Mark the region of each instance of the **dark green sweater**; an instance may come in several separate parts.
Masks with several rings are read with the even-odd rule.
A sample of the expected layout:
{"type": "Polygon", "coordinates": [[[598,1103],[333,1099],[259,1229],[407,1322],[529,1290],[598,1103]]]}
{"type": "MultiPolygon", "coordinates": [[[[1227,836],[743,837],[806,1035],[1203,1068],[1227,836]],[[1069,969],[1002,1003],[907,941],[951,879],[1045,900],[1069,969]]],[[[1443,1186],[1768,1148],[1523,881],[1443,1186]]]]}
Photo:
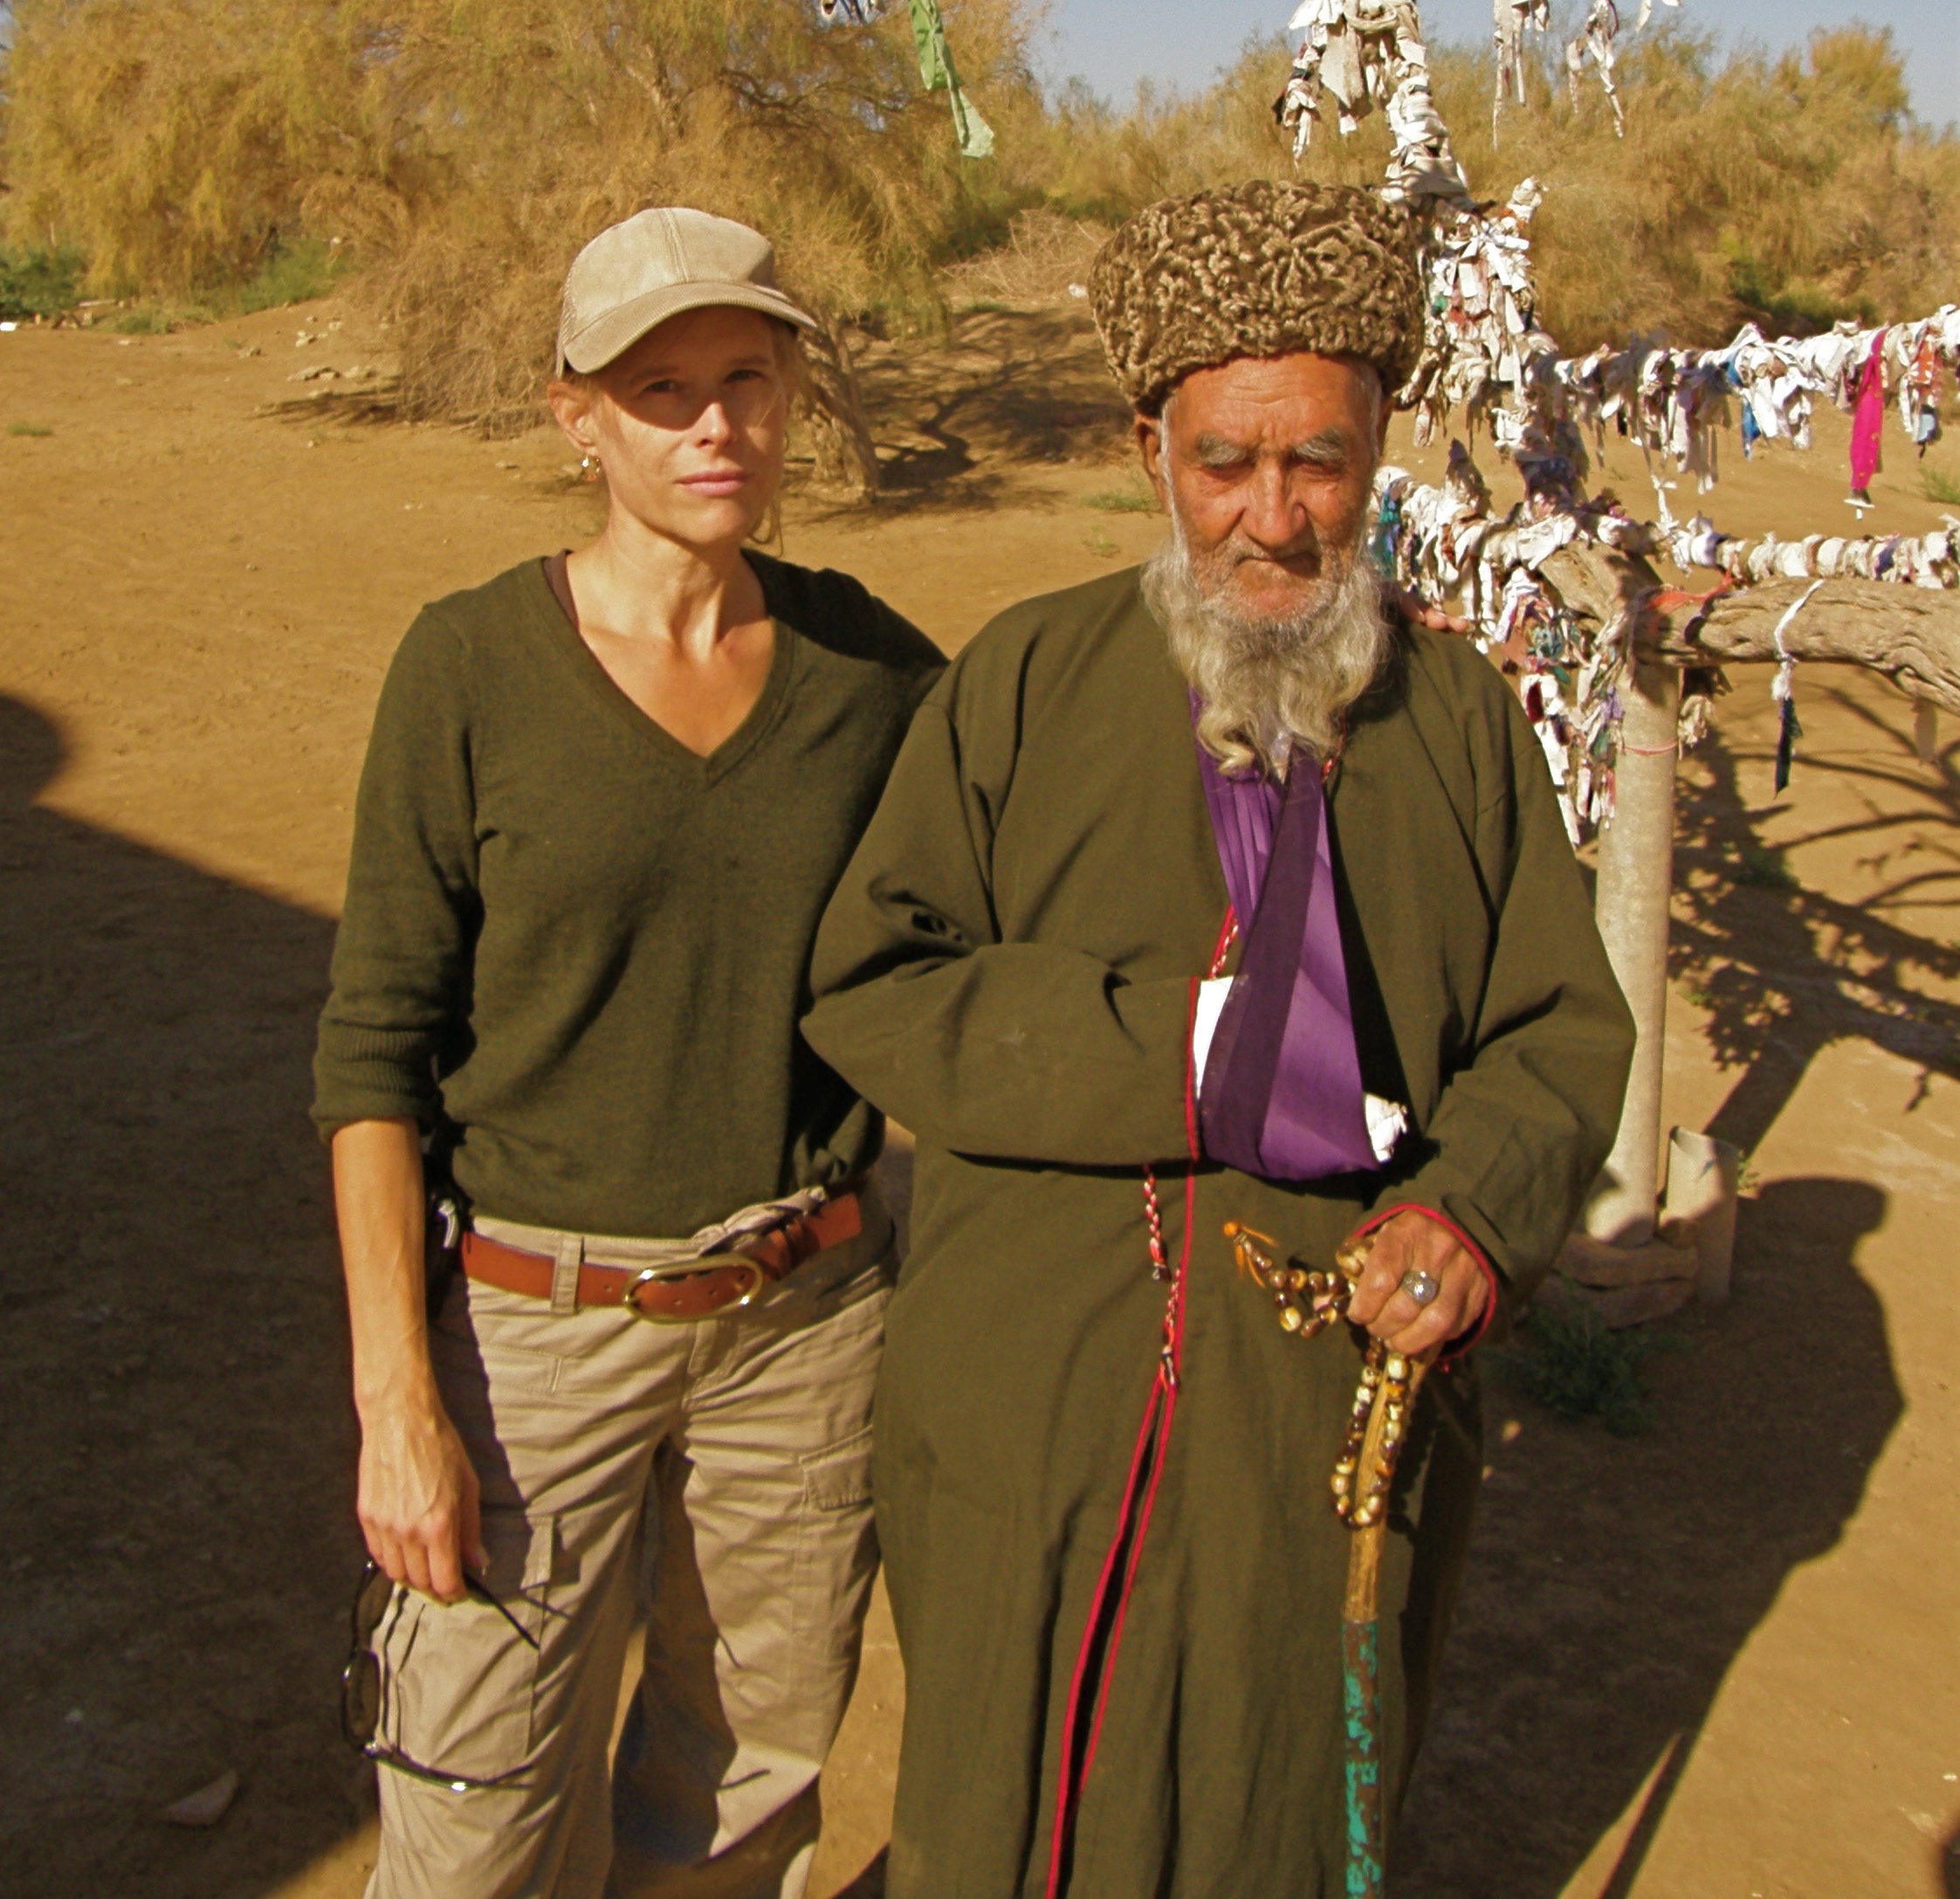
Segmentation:
{"type": "Polygon", "coordinates": [[[877,802],[914,707],[944,664],[936,648],[853,580],[750,554],[775,627],[774,655],[762,694],[739,729],[706,760],[690,753],[625,698],[571,626],[536,561],[424,608],[401,644],[382,691],[360,791],[347,896],[316,1056],[314,1117],[325,1134],[357,1118],[413,1116],[454,1143],[454,1177],[480,1210],[506,1219],[595,1234],[681,1237],[747,1203],[859,1173],[877,1155],[879,1118],[799,1037],[811,944],[826,902],[877,802]]]}

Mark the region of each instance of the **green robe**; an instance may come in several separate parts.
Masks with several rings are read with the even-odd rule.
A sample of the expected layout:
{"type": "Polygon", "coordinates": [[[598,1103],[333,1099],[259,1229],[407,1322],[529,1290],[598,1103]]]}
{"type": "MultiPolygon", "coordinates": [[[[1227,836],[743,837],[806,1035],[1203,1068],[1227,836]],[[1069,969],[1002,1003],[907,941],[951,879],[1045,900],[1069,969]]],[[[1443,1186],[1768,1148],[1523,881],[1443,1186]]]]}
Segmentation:
{"type": "MultiPolygon", "coordinates": [[[[819,935],[807,1036],[827,1061],[918,1137],[911,1251],[891,1311],[877,1414],[876,1503],[909,1688],[889,1875],[892,1899],[1001,1899],[1064,1890],[1076,1899],[1303,1899],[1343,1889],[1340,1608],[1349,1533],[1331,1514],[1328,1488],[1361,1356],[1345,1326],[1303,1345],[1234,1268],[1221,1225],[1236,1217],[1318,1265],[1370,1210],[1412,1202],[1442,1211],[1478,1242],[1515,1297],[1543,1275],[1612,1140],[1633,1039],[1533,737],[1498,675],[1464,643],[1419,633],[1400,643],[1394,678],[1355,711],[1327,806],[1363,1078],[1368,1091],[1409,1104],[1414,1132],[1387,1173],[1289,1187],[1191,1160],[1187,1036],[1193,982],[1211,965],[1227,902],[1193,747],[1186,690],[1131,571],[1014,608],[980,634],[924,704],[819,935]],[[1166,1297],[1147,1256],[1142,1169],[1155,1169],[1172,1263],[1189,1242],[1178,1393],[1142,1531],[1112,1548],[1160,1351],[1166,1297]],[[1066,1863],[1051,1886],[1050,1835],[1072,1686],[1075,1751],[1092,1747],[1066,1863]],[[1097,1641],[1084,1635],[1104,1565],[1113,1577],[1097,1641]]],[[[1385,1806],[1391,1814],[1414,1758],[1481,1468],[1479,1411],[1470,1372],[1461,1366],[1427,1381],[1399,1478],[1380,1592],[1385,1806]]]]}

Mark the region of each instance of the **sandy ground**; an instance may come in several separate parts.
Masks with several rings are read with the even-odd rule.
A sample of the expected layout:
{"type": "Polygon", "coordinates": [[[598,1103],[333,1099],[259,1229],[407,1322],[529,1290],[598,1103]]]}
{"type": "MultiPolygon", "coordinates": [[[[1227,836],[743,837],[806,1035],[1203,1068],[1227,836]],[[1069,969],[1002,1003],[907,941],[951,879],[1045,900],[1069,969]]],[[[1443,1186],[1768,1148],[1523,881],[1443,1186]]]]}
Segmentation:
{"type": "MultiPolygon", "coordinates": [[[[1,338],[0,669],[0,1425],[3,1443],[0,1886],[36,1899],[353,1899],[370,1857],[366,1791],[334,1729],[347,1593],[357,1569],[344,1342],[321,1155],[305,1121],[308,1055],[343,873],[351,796],[374,695],[393,644],[419,602],[590,532],[599,504],[546,430],[500,444],[392,420],[382,378],[292,382],[299,368],[386,365],[386,336],[330,303],[161,339],[22,332],[1,338]],[[215,1828],[170,1828],[160,1808],[232,1768],[244,1791],[215,1828]]],[[[1880,681],[1809,667],[1798,678],[1806,738],[1791,791],[1771,798],[1767,677],[1740,671],[1713,738],[1684,767],[1668,1112],[1750,1150],[1733,1304],[1676,1320],[1648,1361],[1654,1428],[1624,1441],[1533,1408],[1490,1370],[1492,1463],[1449,1668],[1397,1852],[1402,1899],[1835,1899],[1960,1894],[1960,1581],[1952,1221],[1960,1206],[1960,804],[1950,732],[1931,768],[1913,757],[1906,703],[1880,681]]],[[[791,501],[785,551],[854,571],[952,649],[1010,600],[1136,559],[1158,536],[1122,449],[1121,417],[1075,314],[973,314],[930,357],[877,347],[863,365],[893,488],[874,511],[791,501]]],[[[882,1613],[828,1785],[821,1892],[851,1881],[881,1843],[903,1682],[882,1613]]],[[[1826,416],[1812,457],[1729,458],[1710,510],[1730,530],[1844,530],[1842,424],[1826,416]]],[[[1872,526],[1917,529],[1938,519],[1895,433],[1872,526]]],[[[1618,451],[1607,471],[1631,498],[1645,493],[1638,458],[1618,451]]]]}

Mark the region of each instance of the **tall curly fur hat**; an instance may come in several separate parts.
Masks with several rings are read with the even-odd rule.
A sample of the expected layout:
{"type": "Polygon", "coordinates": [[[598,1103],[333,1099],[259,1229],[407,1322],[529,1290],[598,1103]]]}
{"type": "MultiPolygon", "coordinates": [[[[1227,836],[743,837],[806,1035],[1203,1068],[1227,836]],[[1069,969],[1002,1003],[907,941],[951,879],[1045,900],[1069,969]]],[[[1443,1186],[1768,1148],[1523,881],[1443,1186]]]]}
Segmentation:
{"type": "Polygon", "coordinates": [[[1404,384],[1420,349],[1423,333],[1421,286],[1407,214],[1362,187],[1259,180],[1154,203],[1122,226],[1102,248],[1089,275],[1091,308],[1112,373],[1133,408],[1154,416],[1179,378],[1238,356],[1270,356],[1299,350],[1361,356],[1375,365],[1390,393],[1404,384]]]}

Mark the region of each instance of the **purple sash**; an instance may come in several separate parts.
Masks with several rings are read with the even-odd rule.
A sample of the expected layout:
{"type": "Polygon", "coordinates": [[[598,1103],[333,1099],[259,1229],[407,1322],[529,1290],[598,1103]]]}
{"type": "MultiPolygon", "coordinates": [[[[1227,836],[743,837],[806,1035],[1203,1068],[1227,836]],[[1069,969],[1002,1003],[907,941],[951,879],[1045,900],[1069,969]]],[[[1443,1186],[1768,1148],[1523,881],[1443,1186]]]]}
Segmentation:
{"type": "Polygon", "coordinates": [[[1283,787],[1262,776],[1228,778],[1201,745],[1197,756],[1220,862],[1242,939],[1240,964],[1210,1046],[1200,1105],[1206,1155],[1244,1172],[1275,1180],[1308,1180],[1379,1166],[1369,1137],[1338,926],[1319,771],[1310,754],[1300,753],[1283,787]]]}

